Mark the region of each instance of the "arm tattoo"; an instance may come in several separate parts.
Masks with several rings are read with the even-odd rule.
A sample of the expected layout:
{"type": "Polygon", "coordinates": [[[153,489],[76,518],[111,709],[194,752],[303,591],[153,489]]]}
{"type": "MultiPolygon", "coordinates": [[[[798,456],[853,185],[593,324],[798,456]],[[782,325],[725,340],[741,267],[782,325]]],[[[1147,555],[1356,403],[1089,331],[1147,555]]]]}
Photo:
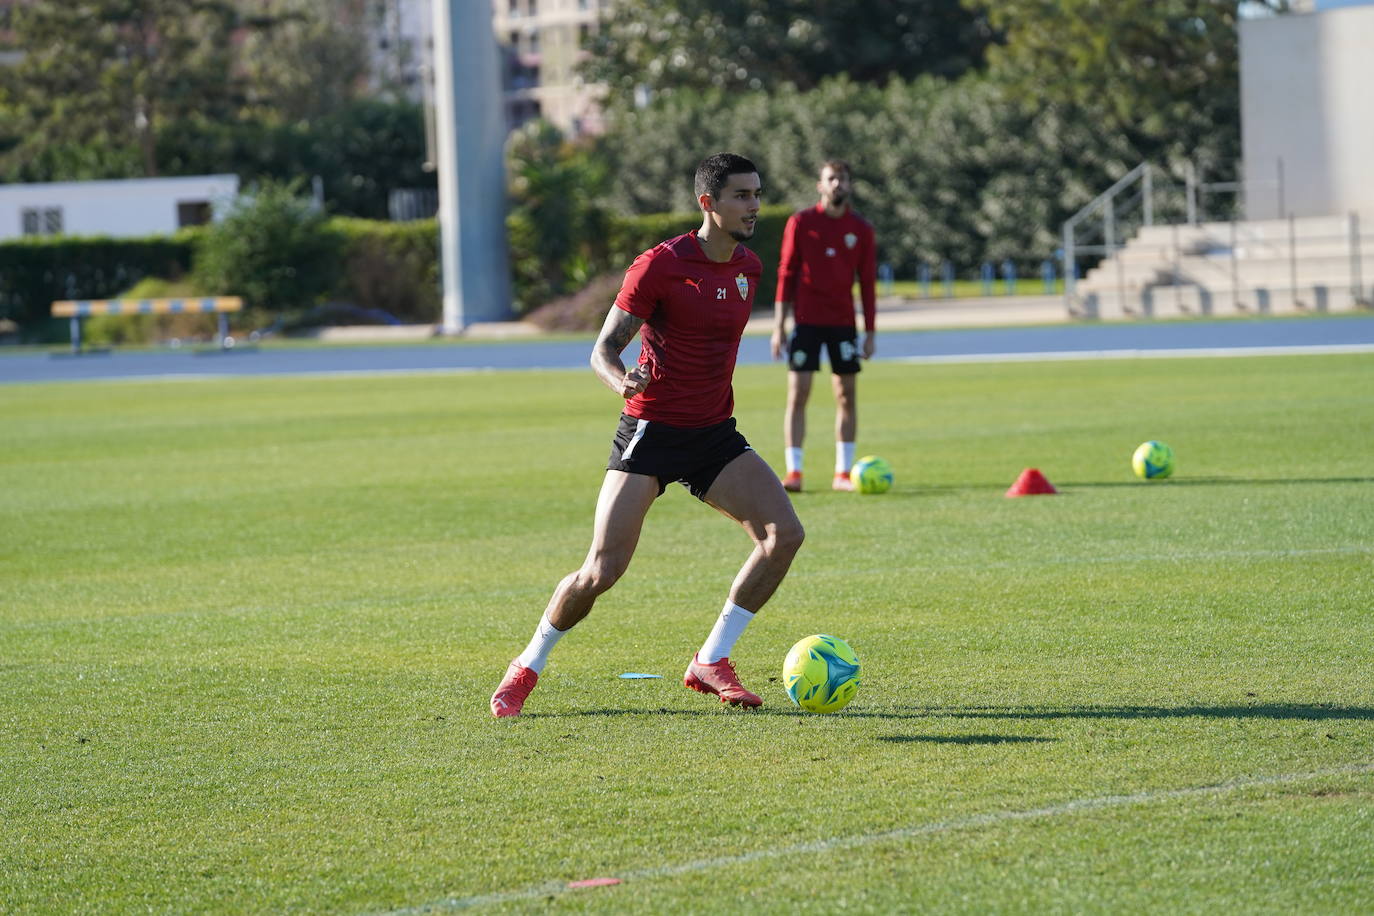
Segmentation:
{"type": "Polygon", "coordinates": [[[617,307],[612,306],[594,346],[590,362],[593,369],[606,385],[616,391],[626,371],[619,355],[638,332],[644,320],[617,307]]]}
{"type": "Polygon", "coordinates": [[[617,355],[627,346],[639,330],[644,320],[618,308],[613,308],[612,313],[602,331],[598,346],[608,346],[617,355]]]}

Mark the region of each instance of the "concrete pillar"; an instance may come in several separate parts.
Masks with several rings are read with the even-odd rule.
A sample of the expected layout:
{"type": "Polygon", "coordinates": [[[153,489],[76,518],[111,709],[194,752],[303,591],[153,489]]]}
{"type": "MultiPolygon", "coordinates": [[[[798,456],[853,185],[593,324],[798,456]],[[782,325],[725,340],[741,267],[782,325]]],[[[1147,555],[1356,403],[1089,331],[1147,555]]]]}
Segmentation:
{"type": "Polygon", "coordinates": [[[506,206],[504,151],[506,128],[502,102],[499,59],[488,3],[469,0],[433,0],[435,99],[438,156],[439,212],[444,333],[455,334],[474,322],[506,320],[512,317],[505,224],[506,206]]]}

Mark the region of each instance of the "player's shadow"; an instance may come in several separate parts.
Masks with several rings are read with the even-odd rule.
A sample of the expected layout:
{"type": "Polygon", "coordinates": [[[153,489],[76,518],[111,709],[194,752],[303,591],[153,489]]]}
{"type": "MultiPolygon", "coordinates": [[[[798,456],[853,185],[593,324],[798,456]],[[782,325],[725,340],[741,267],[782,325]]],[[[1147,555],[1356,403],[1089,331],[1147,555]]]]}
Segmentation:
{"type": "MultiPolygon", "coordinates": [[[[1116,705],[1105,706],[1025,707],[903,707],[879,710],[852,707],[822,719],[838,723],[855,719],[876,719],[890,721],[949,719],[1055,720],[1062,719],[1154,719],[1187,718],[1293,720],[1298,721],[1374,720],[1374,707],[1313,704],[1261,704],[1252,706],[1192,705],[1172,707],[1116,705]]],[[[526,713],[519,718],[526,720],[592,717],[712,717],[716,719],[770,717],[815,718],[790,706],[766,706],[754,709],[733,708],[724,706],[688,709],[658,706],[584,709],[564,712],[526,713]]],[[[1056,739],[990,735],[952,736],[891,736],[880,739],[889,741],[975,744],[1044,742],[1056,739]]]]}
{"type": "Polygon", "coordinates": [[[1315,704],[1260,704],[1256,705],[1187,705],[1174,707],[1117,705],[1105,706],[1070,706],[1058,708],[1016,707],[941,707],[922,710],[914,709],[905,715],[915,718],[1004,719],[1037,720],[1078,719],[1155,719],[1178,718],[1253,719],[1310,721],[1347,720],[1374,720],[1374,707],[1315,704]]]}
{"type": "MultiPolygon", "coordinates": [[[[1374,483],[1374,477],[1282,478],[1190,477],[1152,481],[1147,485],[1156,486],[1185,486],[1270,485],[1354,484],[1374,483]]],[[[1103,481],[1075,481],[1070,480],[1055,484],[1062,489],[1085,488],[1141,487],[1147,483],[1140,480],[1103,481]]]]}
{"type": "Polygon", "coordinates": [[[1025,736],[988,734],[971,734],[969,735],[888,735],[878,736],[877,740],[892,743],[921,743],[967,745],[1026,744],[1053,743],[1059,739],[1025,736]]]}

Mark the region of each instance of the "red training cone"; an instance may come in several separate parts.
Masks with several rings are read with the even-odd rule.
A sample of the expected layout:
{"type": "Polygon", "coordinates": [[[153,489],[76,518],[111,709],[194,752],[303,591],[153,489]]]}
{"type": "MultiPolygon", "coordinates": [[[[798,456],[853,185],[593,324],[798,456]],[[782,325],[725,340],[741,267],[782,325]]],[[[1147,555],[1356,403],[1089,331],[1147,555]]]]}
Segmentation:
{"type": "Polygon", "coordinates": [[[1058,492],[1039,470],[1034,468],[1025,468],[1012,486],[1005,492],[1005,496],[1009,498],[1033,495],[1045,495],[1054,494],[1058,492]]]}

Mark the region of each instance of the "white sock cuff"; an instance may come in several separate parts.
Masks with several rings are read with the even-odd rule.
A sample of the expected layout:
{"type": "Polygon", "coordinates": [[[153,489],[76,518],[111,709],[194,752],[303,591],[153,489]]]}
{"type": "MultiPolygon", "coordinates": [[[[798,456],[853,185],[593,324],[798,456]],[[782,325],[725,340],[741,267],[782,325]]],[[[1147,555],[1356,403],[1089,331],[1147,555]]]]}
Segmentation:
{"type": "Polygon", "coordinates": [[[854,442],[844,442],[836,441],[836,473],[848,473],[853,466],[856,446],[854,442]]]}
{"type": "Polygon", "coordinates": [[[803,464],[803,449],[800,447],[787,447],[785,450],[785,462],[786,470],[800,472],[803,464]]]}
{"type": "Polygon", "coordinates": [[[744,621],[747,623],[753,620],[756,613],[748,610],[728,600],[727,600],[722,610],[722,615],[744,615],[744,621]]]}

